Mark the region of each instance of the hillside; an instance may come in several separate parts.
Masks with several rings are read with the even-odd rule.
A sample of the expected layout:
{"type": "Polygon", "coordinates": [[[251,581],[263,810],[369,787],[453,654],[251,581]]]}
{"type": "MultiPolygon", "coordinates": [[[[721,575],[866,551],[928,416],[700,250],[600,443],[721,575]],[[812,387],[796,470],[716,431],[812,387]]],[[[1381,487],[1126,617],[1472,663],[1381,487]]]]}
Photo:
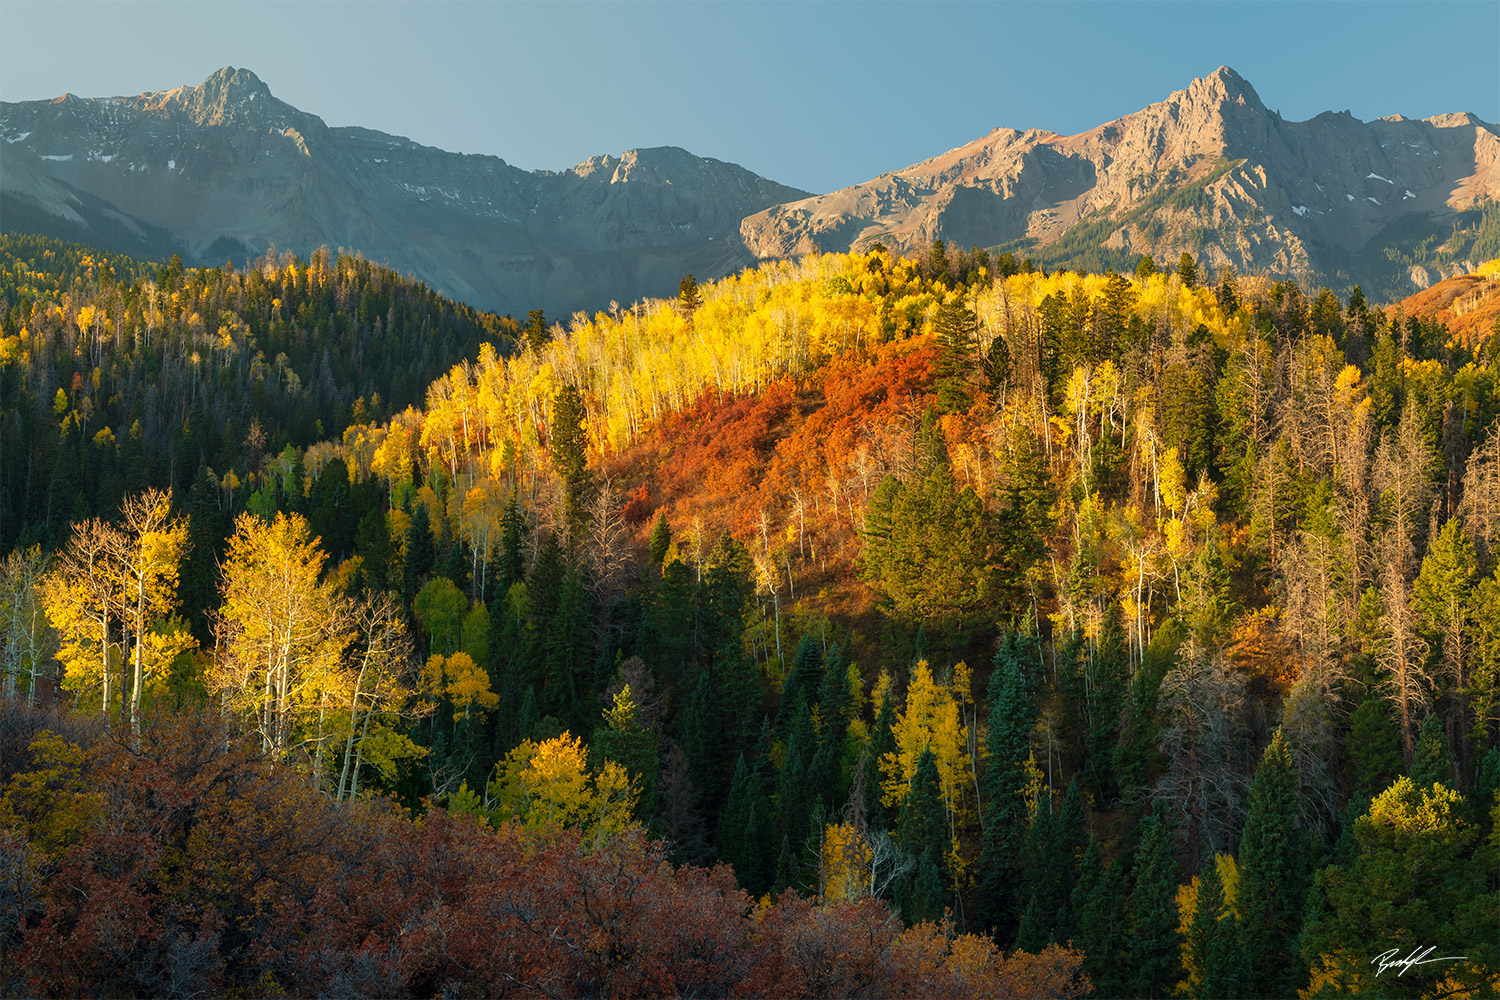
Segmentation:
{"type": "Polygon", "coordinates": [[[1450,278],[1409,296],[1391,308],[1407,315],[1418,316],[1445,325],[1453,335],[1475,350],[1487,338],[1500,337],[1495,324],[1500,321],[1500,268],[1492,262],[1482,266],[1473,273],[1450,278]]]}
{"type": "Polygon", "coordinates": [[[198,86],[136,96],[91,99],[65,95],[57,100],[0,104],[1,195],[6,232],[37,232],[157,259],[179,251],[190,263],[239,265],[273,246],[307,257],[321,245],[355,251],[477,307],[520,314],[534,307],[560,314],[671,292],[684,272],[717,278],[750,262],[736,236],[741,217],[803,194],[732,165],[667,146],[593,158],[569,170],[525,172],[496,157],[449,153],[366,128],[327,126],[321,119],[282,102],[248,69],[224,68],[198,86]]]}
{"type": "Polygon", "coordinates": [[[1036,129],[999,128],[967,145],[852,187],[764,210],[746,219],[740,230],[750,251],[763,258],[822,251],[863,250],[878,241],[901,253],[921,253],[938,237],[959,246],[1005,247],[1050,266],[1129,270],[1143,253],[1168,261],[1190,251],[1215,273],[1231,267],[1243,274],[1310,277],[1338,286],[1360,283],[1372,295],[1400,294],[1500,253],[1497,230],[1466,210],[1500,195],[1500,128],[1464,113],[1411,121],[1396,115],[1368,123],[1330,111],[1304,122],[1290,122],[1265,107],[1253,87],[1231,69],[1222,67],[1157,104],[1071,137],[1036,129]],[[1389,258],[1388,248],[1404,256],[1435,233],[1432,252],[1403,264],[1389,258]]]}
{"type": "MultiPolygon", "coordinates": [[[[1,928],[0,979],[40,992],[155,991],[166,976],[203,988],[439,993],[439,983],[490,993],[691,992],[812,997],[888,982],[908,995],[1123,996],[1288,996],[1334,982],[1363,995],[1385,986],[1363,952],[1422,927],[1423,939],[1464,961],[1410,971],[1412,993],[1482,992],[1500,966],[1486,805],[1500,792],[1500,397],[1493,353],[1470,350],[1439,323],[1261,277],[1197,283],[1188,260],[1174,274],[1005,273],[983,253],[917,261],[882,250],[777,261],[662,299],[477,346],[400,412],[351,408],[342,435],[268,455],[230,426],[184,488],[180,462],[132,463],[138,437],[95,428],[153,400],[149,374],[195,426],[222,418],[191,395],[219,400],[230,419],[326,404],[282,399],[231,311],[214,338],[180,317],[164,349],[151,316],[153,279],[191,305],[233,304],[256,339],[293,346],[322,327],[278,325],[284,311],[349,317],[391,277],[347,256],[261,263],[254,271],[152,269],[51,249],[11,258],[23,316],[46,331],[0,343],[6,439],[38,442],[5,473],[46,502],[0,565],[0,722],[0,848],[38,872],[22,919],[1,928]],[[128,949],[101,945],[91,901],[105,894],[140,917],[128,949]],[[213,390],[172,361],[198,344],[223,358],[213,390]],[[40,714],[53,691],[71,714],[40,714]]],[[[457,333],[477,317],[415,285],[391,293],[457,333]]],[[[354,355],[370,332],[336,325],[354,355]]]]}

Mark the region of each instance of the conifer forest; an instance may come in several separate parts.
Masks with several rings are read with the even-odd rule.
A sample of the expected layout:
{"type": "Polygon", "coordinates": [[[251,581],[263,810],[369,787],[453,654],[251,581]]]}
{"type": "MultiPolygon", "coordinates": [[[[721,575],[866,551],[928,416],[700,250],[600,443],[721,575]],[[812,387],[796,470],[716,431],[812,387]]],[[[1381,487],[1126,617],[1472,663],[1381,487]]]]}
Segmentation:
{"type": "Polygon", "coordinates": [[[767,262],[711,283],[683,277],[678,296],[565,317],[481,313],[357,255],[277,253],[211,268],[133,259],[39,236],[0,236],[0,996],[1488,997],[1500,987],[1500,326],[1462,329],[1366,296],[1144,256],[1130,273],[1047,271],[1013,253],[943,245],[904,258],[882,247],[767,262]]]}

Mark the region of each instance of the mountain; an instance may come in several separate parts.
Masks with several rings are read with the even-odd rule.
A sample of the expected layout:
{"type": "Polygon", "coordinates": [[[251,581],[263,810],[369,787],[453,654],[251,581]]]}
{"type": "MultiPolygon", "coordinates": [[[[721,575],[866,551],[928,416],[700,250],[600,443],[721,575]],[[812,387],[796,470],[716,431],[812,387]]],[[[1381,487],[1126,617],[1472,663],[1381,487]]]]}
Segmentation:
{"type": "Polygon", "coordinates": [[[247,69],[224,68],[200,85],[129,97],[86,99],[67,94],[57,100],[0,104],[1,204],[5,231],[35,231],[153,258],[180,251],[190,263],[239,262],[272,246],[306,255],[319,246],[344,247],[422,279],[446,294],[489,309],[517,311],[540,306],[555,314],[674,292],[683,273],[718,277],[752,262],[737,235],[742,218],[771,205],[806,195],[734,165],[666,146],[596,157],[565,171],[524,171],[492,156],[455,154],[361,127],[334,127],[277,99],[262,80],[247,69]]]}
{"type": "Polygon", "coordinates": [[[1132,267],[1143,253],[1165,263],[1190,250],[1212,268],[1361,282],[1371,289],[1423,286],[1438,275],[1462,272],[1488,256],[1475,242],[1500,239],[1500,221],[1473,207],[1500,194],[1500,127],[1463,113],[1412,121],[1397,115],[1366,123],[1347,113],[1326,112],[1306,122],[1292,122],[1267,109],[1251,85],[1226,66],[1155,105],[1077,135],[999,128],[965,146],[845,189],[766,209],[745,219],[740,231],[751,252],[762,258],[836,249],[861,249],[877,241],[904,252],[922,252],[937,237],[962,246],[1005,247],[1052,265],[1132,267]]]}
{"type": "Polygon", "coordinates": [[[1344,111],[1294,123],[1267,109],[1249,82],[1225,66],[1157,104],[1075,136],[1003,128],[934,158],[833,193],[811,196],[729,164],[669,146],[596,157],[565,171],[523,171],[496,157],[451,153],[357,126],[336,128],[279,100],[250,70],[225,68],[198,86],[136,96],[0,104],[0,227],[9,232],[37,232],[159,260],[179,251],[191,263],[239,262],[272,246],[306,255],[321,244],[358,251],[476,306],[514,312],[541,306],[554,315],[674,293],[682,273],[719,277],[756,261],[820,250],[862,249],[877,241],[907,253],[923,253],[933,240],[1011,250],[1049,267],[1132,269],[1142,253],[1167,263],[1189,250],[1209,267],[1365,287],[1369,294],[1396,299],[1500,253],[1500,130],[1470,114],[1361,122],[1344,111]]]}

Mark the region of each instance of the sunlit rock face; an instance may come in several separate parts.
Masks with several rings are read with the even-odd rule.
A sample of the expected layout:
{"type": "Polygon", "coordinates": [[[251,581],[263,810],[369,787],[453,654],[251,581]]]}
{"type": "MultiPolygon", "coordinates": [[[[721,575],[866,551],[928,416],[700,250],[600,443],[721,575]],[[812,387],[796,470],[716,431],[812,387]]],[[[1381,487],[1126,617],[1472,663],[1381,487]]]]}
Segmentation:
{"type": "Polygon", "coordinates": [[[1418,120],[1393,116],[1368,123],[1330,111],[1305,122],[1290,122],[1266,108],[1250,84],[1224,66],[1159,103],[1075,136],[1002,127],[967,145],[846,189],[766,209],[746,219],[740,230],[750,252],[762,257],[869,246],[877,241],[902,252],[922,252],[937,237],[963,247],[1013,245],[1020,252],[1053,249],[1060,264],[1100,248],[1117,251],[1116,260],[1148,254],[1166,263],[1189,251],[1214,271],[1231,265],[1241,273],[1267,272],[1278,276],[1339,275],[1373,288],[1406,283],[1413,271],[1393,266],[1384,249],[1413,241],[1411,234],[1450,227],[1454,212],[1500,193],[1500,128],[1463,113],[1418,120]]]}

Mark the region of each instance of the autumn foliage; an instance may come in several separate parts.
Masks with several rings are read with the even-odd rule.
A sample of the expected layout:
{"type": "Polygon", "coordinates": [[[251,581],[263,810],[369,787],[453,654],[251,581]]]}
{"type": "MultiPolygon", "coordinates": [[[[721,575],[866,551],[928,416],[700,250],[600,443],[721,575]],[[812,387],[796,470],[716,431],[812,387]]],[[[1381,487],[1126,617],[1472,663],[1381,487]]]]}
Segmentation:
{"type": "Polygon", "coordinates": [[[126,737],[11,708],[0,722],[6,751],[28,741],[0,773],[0,814],[46,818],[44,824],[16,822],[0,835],[0,856],[9,889],[0,927],[0,989],[8,994],[295,995],[431,996],[458,992],[488,996],[1082,996],[1088,989],[1079,953],[1057,948],[1005,957],[987,940],[929,923],[907,929],[877,900],[817,905],[791,893],[756,903],[739,888],[729,868],[674,867],[636,830],[589,848],[574,829],[503,822],[498,828],[436,809],[418,821],[380,799],[340,806],[212,714],[147,720],[137,750],[126,737]]]}

